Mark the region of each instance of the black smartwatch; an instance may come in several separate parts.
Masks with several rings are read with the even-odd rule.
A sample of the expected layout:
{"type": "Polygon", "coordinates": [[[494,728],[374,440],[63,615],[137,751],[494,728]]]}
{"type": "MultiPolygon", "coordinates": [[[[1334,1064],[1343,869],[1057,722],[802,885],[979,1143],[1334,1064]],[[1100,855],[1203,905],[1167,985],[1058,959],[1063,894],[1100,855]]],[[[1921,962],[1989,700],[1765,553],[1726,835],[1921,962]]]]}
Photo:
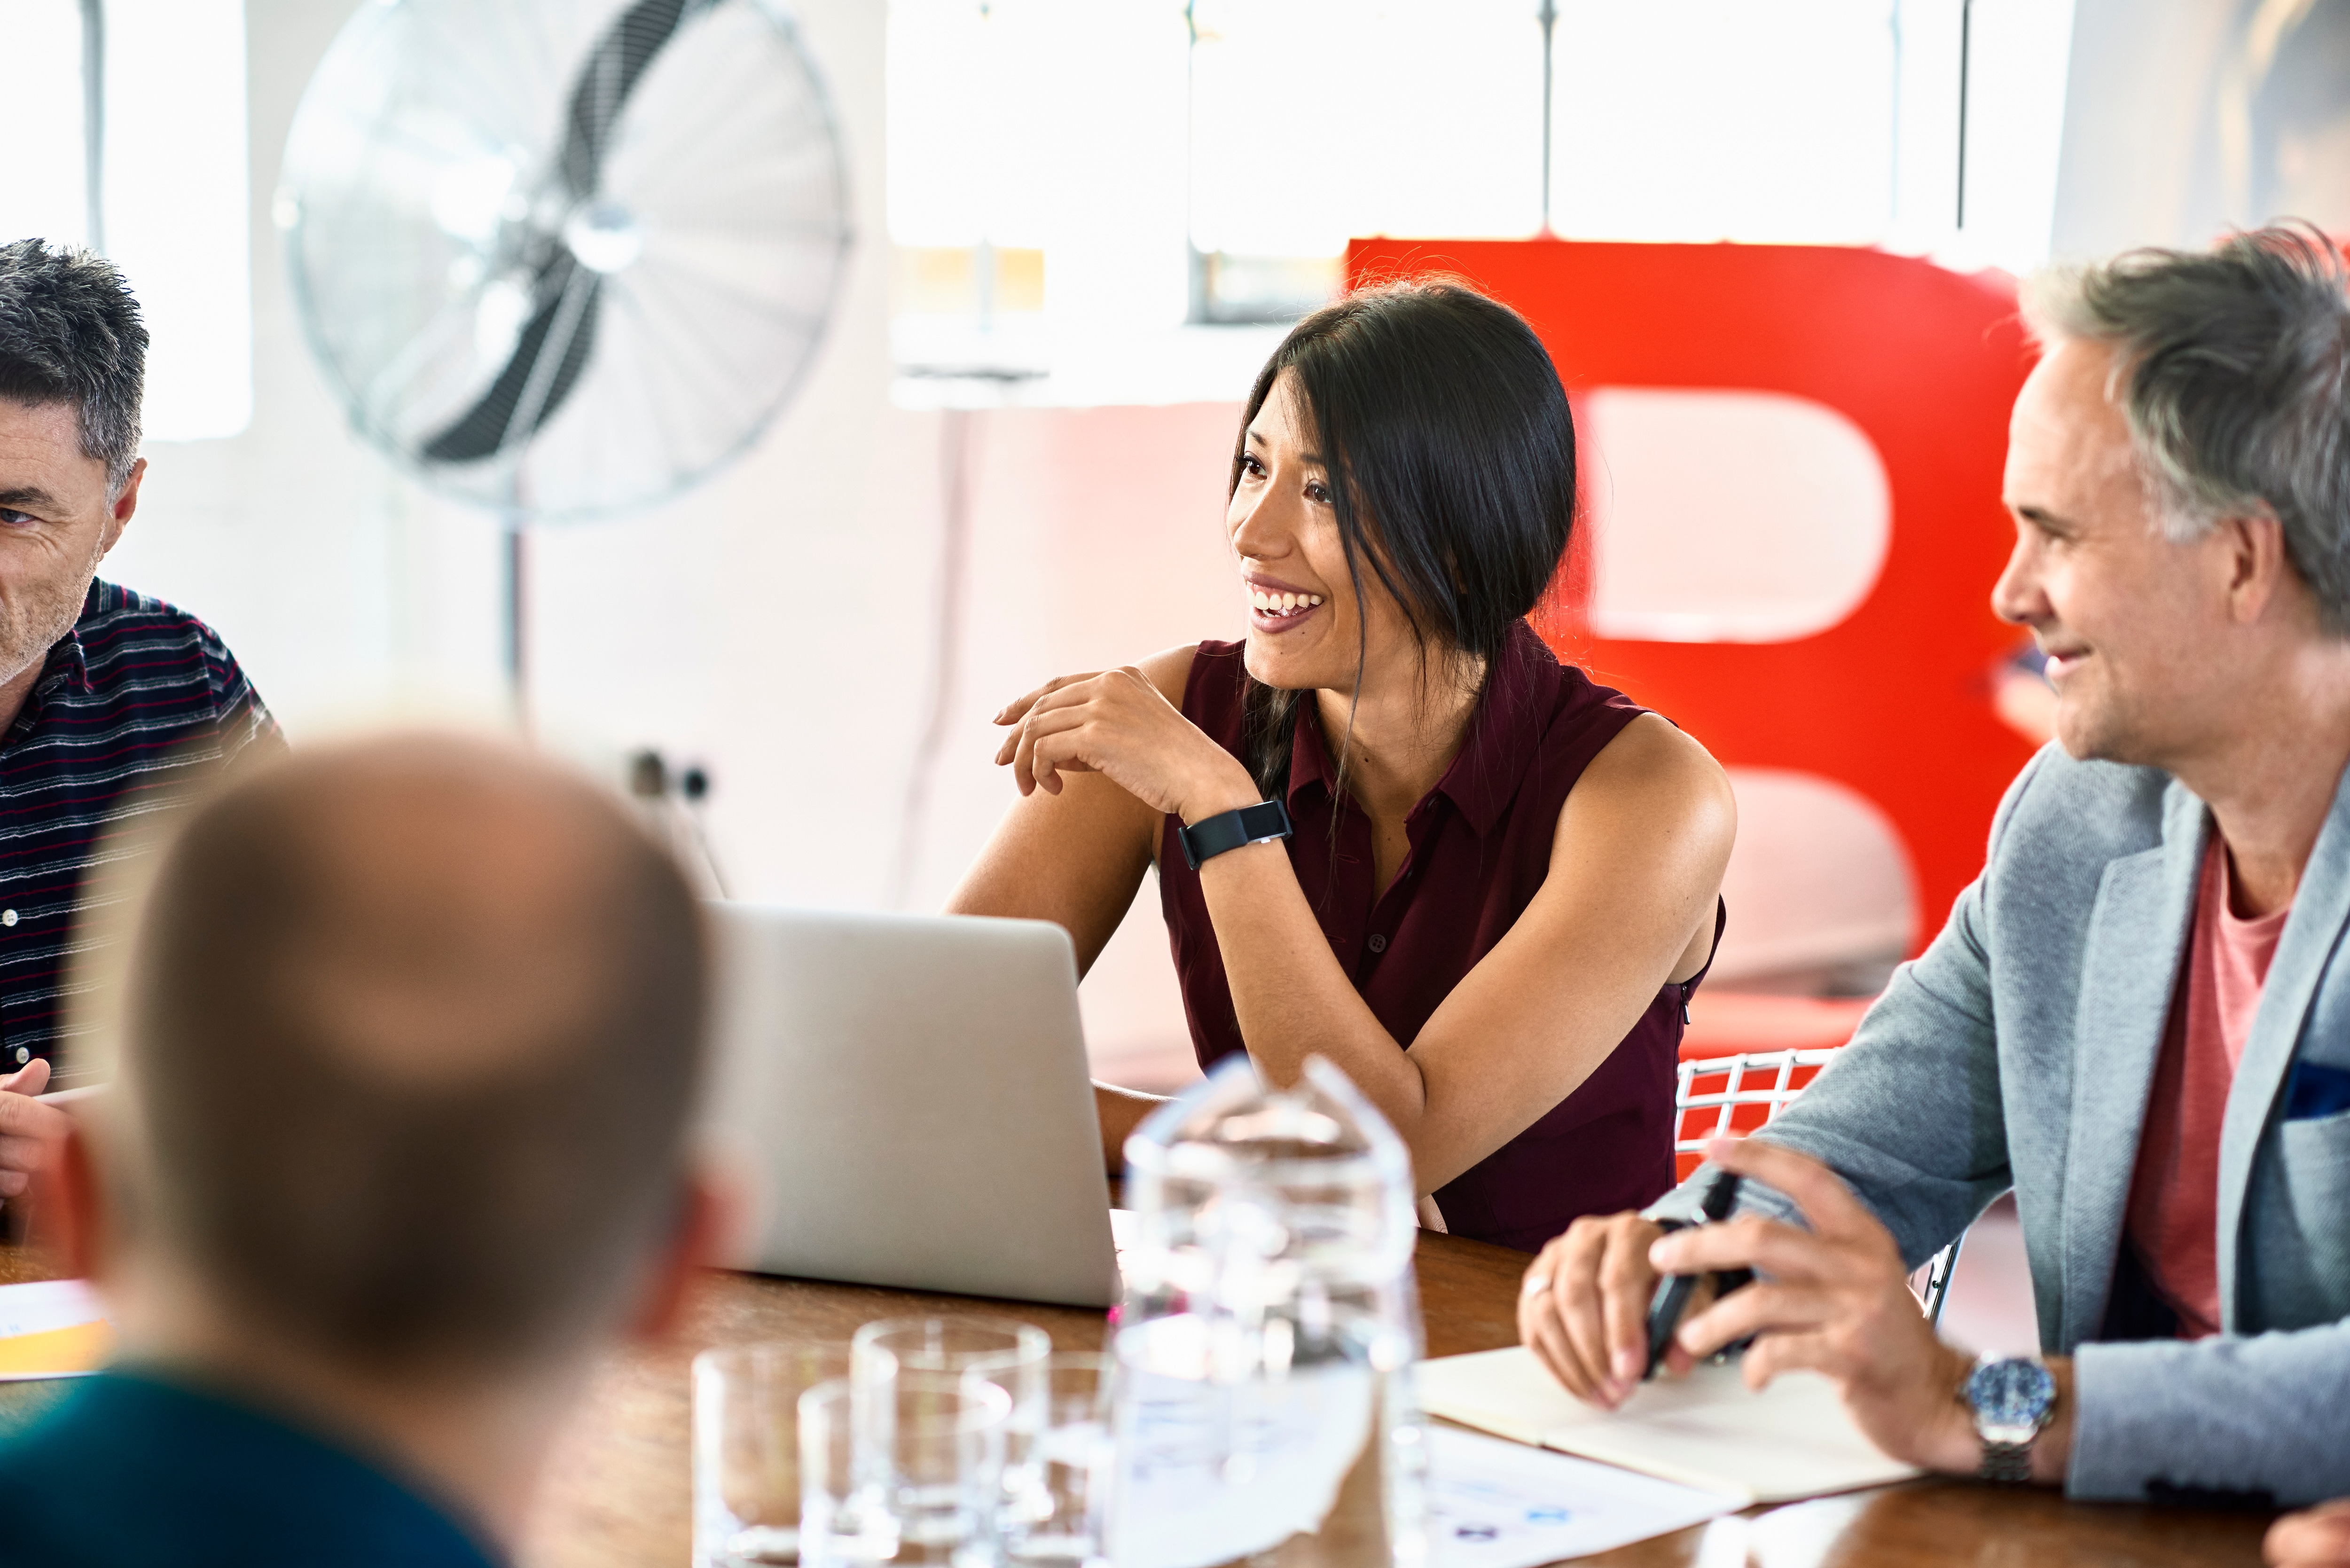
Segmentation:
{"type": "Polygon", "coordinates": [[[1287,838],[1294,831],[1284,804],[1273,799],[1207,817],[1190,826],[1178,829],[1187,865],[1195,872],[1207,858],[1251,844],[1287,838]]]}

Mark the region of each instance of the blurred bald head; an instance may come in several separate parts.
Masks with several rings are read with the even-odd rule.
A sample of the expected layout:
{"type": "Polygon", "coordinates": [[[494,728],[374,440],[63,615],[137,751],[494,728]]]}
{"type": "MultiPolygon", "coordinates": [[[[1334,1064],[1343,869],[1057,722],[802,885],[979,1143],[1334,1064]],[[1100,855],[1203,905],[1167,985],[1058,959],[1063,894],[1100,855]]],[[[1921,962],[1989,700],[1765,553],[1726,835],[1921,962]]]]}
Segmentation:
{"type": "Polygon", "coordinates": [[[194,815],[164,855],[136,936],[125,1052],[149,1147],[136,1204],[140,1224],[243,1313],[320,1351],[377,1366],[486,1366],[533,1360],[603,1326],[681,1200],[686,1124],[702,1063],[705,961],[699,907],[667,855],[594,785],[515,749],[472,739],[408,734],[307,753],[234,786],[194,815]]]}

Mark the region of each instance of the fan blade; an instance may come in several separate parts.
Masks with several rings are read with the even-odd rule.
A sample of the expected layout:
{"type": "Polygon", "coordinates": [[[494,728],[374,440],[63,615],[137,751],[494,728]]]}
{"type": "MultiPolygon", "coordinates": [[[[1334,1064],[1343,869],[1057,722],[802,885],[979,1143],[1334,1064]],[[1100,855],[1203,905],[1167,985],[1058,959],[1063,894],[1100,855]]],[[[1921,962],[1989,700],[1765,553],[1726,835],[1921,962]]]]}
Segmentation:
{"type": "Polygon", "coordinates": [[[602,279],[560,248],[534,279],[533,296],[538,305],[518,336],[514,351],[489,389],[469,410],[421,448],[428,461],[455,464],[480,461],[531,437],[557,410],[582,373],[594,341],[602,279]],[[552,350],[557,357],[543,378],[538,369],[560,319],[571,317],[552,350]],[[544,379],[531,409],[521,408],[535,379],[544,379]],[[517,429],[517,414],[527,414],[517,429]]]}
{"type": "MultiPolygon", "coordinates": [[[[530,436],[558,410],[582,372],[594,339],[600,278],[586,272],[570,251],[559,245],[532,278],[533,314],[518,336],[514,352],[491,386],[475,404],[422,448],[429,461],[455,463],[477,462],[530,436]],[[532,409],[522,409],[556,323],[567,310],[574,319],[532,409]],[[587,297],[575,303],[568,296],[584,286],[587,297]]],[[[650,63],[691,14],[706,8],[712,0],[638,0],[609,26],[592,48],[571,93],[557,172],[569,195],[577,202],[594,196],[613,129],[629,96],[650,63]]]]}
{"type": "Polygon", "coordinates": [[[653,58],[691,13],[705,9],[712,0],[638,0],[608,27],[592,49],[573,88],[566,123],[564,145],[557,167],[570,196],[583,201],[597,193],[607,145],[627,99],[653,58]]]}

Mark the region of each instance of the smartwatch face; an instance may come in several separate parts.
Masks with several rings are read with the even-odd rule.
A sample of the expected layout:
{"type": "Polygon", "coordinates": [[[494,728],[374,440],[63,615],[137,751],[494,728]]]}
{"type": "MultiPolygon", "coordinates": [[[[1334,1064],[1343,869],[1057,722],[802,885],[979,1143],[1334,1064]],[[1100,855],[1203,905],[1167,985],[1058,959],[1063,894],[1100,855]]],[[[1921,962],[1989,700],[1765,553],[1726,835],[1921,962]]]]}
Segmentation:
{"type": "Polygon", "coordinates": [[[2004,1359],[1979,1366],[1969,1377],[1965,1393],[1982,1429],[2012,1428],[2035,1432],[2054,1398],[2054,1376],[2038,1362],[2026,1359],[2004,1359]]]}

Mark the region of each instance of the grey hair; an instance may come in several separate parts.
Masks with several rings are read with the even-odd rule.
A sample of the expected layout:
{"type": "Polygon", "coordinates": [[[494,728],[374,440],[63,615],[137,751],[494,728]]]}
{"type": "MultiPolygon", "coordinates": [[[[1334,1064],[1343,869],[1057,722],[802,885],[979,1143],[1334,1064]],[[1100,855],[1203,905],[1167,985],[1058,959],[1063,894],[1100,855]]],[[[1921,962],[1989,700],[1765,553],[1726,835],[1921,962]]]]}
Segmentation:
{"type": "Polygon", "coordinates": [[[2350,298],[2344,256],[2317,229],[2295,223],[2234,234],[2209,253],[2138,249],[2101,264],[2046,270],[2029,280],[2022,295],[2025,323],[2043,342],[2085,338],[2116,349],[2115,389],[2172,539],[2197,538],[2227,515],[2272,515],[2280,524],[2289,561],[2315,595],[2323,622],[2335,635],[2350,635],[2350,298]]]}
{"type": "Polygon", "coordinates": [[[83,248],[51,249],[31,237],[0,245],[0,396],[29,407],[65,403],[77,410],[81,452],[106,466],[109,498],[118,497],[130,478],[140,447],[144,368],[149,334],[124,275],[108,260],[83,248]]]}

